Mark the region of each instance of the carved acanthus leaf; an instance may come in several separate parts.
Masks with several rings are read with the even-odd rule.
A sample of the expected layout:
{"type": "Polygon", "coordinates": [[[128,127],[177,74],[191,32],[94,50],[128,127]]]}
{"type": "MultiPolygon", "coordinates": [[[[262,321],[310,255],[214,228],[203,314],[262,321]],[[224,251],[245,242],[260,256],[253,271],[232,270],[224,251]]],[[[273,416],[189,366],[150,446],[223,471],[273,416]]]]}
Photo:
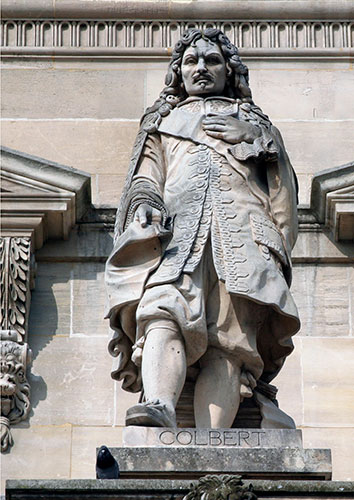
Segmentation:
{"type": "Polygon", "coordinates": [[[5,237],[0,238],[0,260],[1,276],[0,293],[1,291],[0,324],[2,330],[15,330],[18,332],[20,341],[25,341],[29,308],[30,292],[30,273],[31,243],[29,238],[5,237]]]}
{"type": "Polygon", "coordinates": [[[235,475],[225,475],[221,476],[217,475],[208,475],[201,478],[193,488],[191,492],[186,495],[183,500],[228,500],[232,498],[234,500],[257,500],[257,496],[253,493],[251,484],[250,486],[244,485],[241,479],[241,476],[235,475]]]}

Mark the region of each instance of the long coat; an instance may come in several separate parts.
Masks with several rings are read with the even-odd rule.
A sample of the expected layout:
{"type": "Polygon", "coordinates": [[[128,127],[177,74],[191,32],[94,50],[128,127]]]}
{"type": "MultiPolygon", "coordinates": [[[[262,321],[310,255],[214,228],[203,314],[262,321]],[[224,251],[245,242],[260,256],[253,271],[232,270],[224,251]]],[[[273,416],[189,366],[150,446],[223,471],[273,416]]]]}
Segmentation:
{"type": "Polygon", "coordinates": [[[123,381],[123,387],[133,391],[140,390],[140,371],[131,361],[131,349],[135,341],[135,310],[146,288],[176,281],[182,273],[192,273],[199,264],[208,238],[210,237],[214,264],[219,279],[224,281],[228,292],[269,306],[269,318],[258,340],[258,350],[264,362],[263,380],[269,382],[279,371],[286,357],[293,348],[291,337],[299,328],[297,310],[289,290],[291,279],[291,266],[290,253],[297,237],[296,179],[283,145],[280,133],[257,107],[225,98],[202,98],[192,97],[183,102],[162,120],[157,132],[147,137],[124,202],[125,230],[118,238],[106,267],[106,279],[110,304],[108,315],[115,334],[110,345],[111,353],[118,358],[112,376],[123,381]],[[211,114],[229,114],[240,120],[249,121],[261,129],[262,135],[251,144],[244,142],[234,145],[207,136],[201,125],[203,118],[211,114]],[[170,226],[154,224],[144,229],[133,219],[135,210],[140,203],[147,203],[161,210],[165,221],[169,218],[173,221],[170,226]]]}

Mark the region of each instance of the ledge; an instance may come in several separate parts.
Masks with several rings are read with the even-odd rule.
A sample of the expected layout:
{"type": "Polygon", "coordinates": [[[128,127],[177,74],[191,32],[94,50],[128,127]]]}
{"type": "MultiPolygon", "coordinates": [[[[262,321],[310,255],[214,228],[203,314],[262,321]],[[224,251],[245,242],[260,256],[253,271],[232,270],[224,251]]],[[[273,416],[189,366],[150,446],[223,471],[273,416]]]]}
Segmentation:
{"type": "Polygon", "coordinates": [[[62,239],[67,239],[71,229],[81,218],[90,206],[90,175],[84,172],[10,149],[10,148],[1,147],[1,178],[2,184],[1,203],[2,207],[1,216],[1,236],[27,237],[31,238],[34,250],[40,249],[47,238],[62,239]]]}
{"type": "Polygon", "coordinates": [[[111,448],[110,451],[120,465],[120,478],[125,479],[155,479],[198,479],[207,474],[238,474],[247,479],[280,480],[284,479],[295,480],[330,480],[332,476],[331,453],[330,449],[322,449],[282,448],[225,448],[196,446],[190,448],[161,446],[163,447],[139,447],[135,448],[125,447],[111,448]]]}
{"type": "MultiPolygon", "coordinates": [[[[97,499],[98,495],[110,500],[116,499],[118,493],[120,498],[126,497],[132,500],[139,499],[146,499],[148,495],[154,495],[154,498],[166,498],[167,494],[171,495],[175,494],[186,495],[197,482],[192,480],[161,480],[156,479],[144,480],[130,480],[126,479],[110,480],[80,479],[82,480],[7,480],[6,485],[6,500],[30,500],[38,499],[39,494],[49,500],[64,499],[77,500],[90,499],[97,499]]],[[[306,498],[341,498],[354,499],[354,482],[324,481],[290,481],[252,480],[253,492],[260,498],[272,497],[281,498],[297,497],[306,498]]],[[[244,481],[245,485],[250,485],[249,481],[244,481]]]]}
{"type": "MultiPolygon", "coordinates": [[[[80,59],[84,58],[105,59],[147,59],[169,60],[172,50],[166,47],[156,48],[139,48],[135,47],[131,48],[111,47],[2,47],[1,51],[3,59],[14,57],[35,58],[80,59]]],[[[266,48],[244,48],[239,50],[240,55],[246,62],[253,59],[280,60],[335,60],[352,59],[354,56],[354,48],[266,48]]]]}
{"type": "Polygon", "coordinates": [[[222,19],[239,19],[246,20],[269,19],[299,19],[303,20],[312,19],[352,19],[354,15],[354,5],[352,0],[323,0],[319,1],[299,0],[286,0],[266,1],[258,0],[246,1],[240,0],[230,1],[178,1],[164,0],[160,1],[100,0],[82,0],[78,1],[64,0],[2,0],[2,17],[11,19],[26,18],[46,19],[50,18],[59,19],[81,19],[84,13],[86,19],[154,19],[169,20],[185,18],[198,20],[209,19],[215,20],[222,19]]]}
{"type": "Polygon", "coordinates": [[[312,182],[311,199],[311,207],[319,222],[325,225],[331,231],[335,241],[354,241],[354,162],[352,162],[338,167],[324,170],[314,175],[312,182]]]}

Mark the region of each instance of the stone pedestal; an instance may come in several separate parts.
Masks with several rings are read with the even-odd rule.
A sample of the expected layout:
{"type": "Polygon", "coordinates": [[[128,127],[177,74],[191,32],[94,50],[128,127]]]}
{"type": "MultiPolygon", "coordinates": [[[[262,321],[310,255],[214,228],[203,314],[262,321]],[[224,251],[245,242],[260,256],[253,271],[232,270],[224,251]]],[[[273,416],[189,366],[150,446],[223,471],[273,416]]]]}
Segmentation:
{"type": "MultiPolygon", "coordinates": [[[[326,499],[349,498],[353,500],[353,483],[341,483],[328,481],[331,477],[331,452],[326,449],[303,449],[301,431],[284,429],[217,429],[129,427],[123,430],[123,447],[109,448],[120,466],[120,480],[7,481],[6,500],[32,500],[42,498],[48,500],[95,500],[99,498],[110,500],[125,499],[129,500],[166,499],[184,500],[202,497],[192,493],[198,489],[217,484],[222,485],[221,491],[231,491],[234,495],[240,486],[245,495],[236,498],[277,498],[285,500],[319,497],[326,499]]],[[[225,498],[221,495],[214,498],[225,498]]]]}
{"type": "Polygon", "coordinates": [[[238,474],[247,479],[290,479],[327,480],[331,479],[331,451],[326,449],[303,449],[301,431],[284,429],[185,429],[130,427],[124,429],[123,438],[124,447],[110,449],[119,464],[122,478],[136,479],[141,478],[188,479],[197,478],[209,474],[238,474]]]}

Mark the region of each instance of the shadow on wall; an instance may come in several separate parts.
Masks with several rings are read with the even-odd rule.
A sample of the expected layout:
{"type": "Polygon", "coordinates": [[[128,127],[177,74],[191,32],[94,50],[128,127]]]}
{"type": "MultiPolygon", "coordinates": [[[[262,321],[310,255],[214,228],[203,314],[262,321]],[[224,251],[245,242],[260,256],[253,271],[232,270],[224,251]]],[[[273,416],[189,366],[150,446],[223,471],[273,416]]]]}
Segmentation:
{"type": "MultiPolygon", "coordinates": [[[[69,335],[69,316],[67,311],[70,311],[70,278],[71,264],[39,262],[37,265],[37,273],[35,283],[35,289],[32,291],[29,324],[28,340],[33,356],[33,360],[32,367],[29,371],[28,378],[31,388],[31,410],[29,419],[34,415],[34,410],[40,402],[47,398],[47,384],[40,374],[35,374],[35,361],[38,355],[51,341],[55,335],[69,335]],[[64,306],[65,301],[68,303],[64,306]]],[[[25,427],[30,427],[29,420],[22,424],[25,427]]]]}
{"type": "MultiPolygon", "coordinates": [[[[344,257],[354,259],[354,241],[344,241],[346,240],[340,241],[335,241],[331,232],[327,230],[324,230],[324,233],[333,244],[334,244],[344,257]]],[[[343,262],[347,262],[345,258],[343,258],[343,262]]],[[[354,223],[354,217],[353,219],[353,225],[354,223]]]]}
{"type": "MultiPolygon", "coordinates": [[[[47,384],[39,372],[42,359],[36,369],[36,357],[55,339],[87,338],[98,337],[108,339],[109,321],[104,320],[105,304],[104,268],[106,257],[104,249],[96,249],[96,256],[86,254],[95,251],[91,236],[76,230],[69,241],[50,241],[36,254],[37,264],[37,272],[35,282],[35,288],[32,292],[29,322],[28,342],[33,354],[33,363],[28,378],[31,388],[31,417],[36,406],[47,397],[47,384]],[[77,239],[88,250],[85,255],[77,255],[78,251],[77,239]]],[[[109,252],[112,243],[112,239],[109,233],[97,231],[96,241],[105,240],[105,246],[109,252]]],[[[62,362],[59,351],[58,363],[62,362]]],[[[24,422],[24,426],[30,425],[24,422]]]]}

